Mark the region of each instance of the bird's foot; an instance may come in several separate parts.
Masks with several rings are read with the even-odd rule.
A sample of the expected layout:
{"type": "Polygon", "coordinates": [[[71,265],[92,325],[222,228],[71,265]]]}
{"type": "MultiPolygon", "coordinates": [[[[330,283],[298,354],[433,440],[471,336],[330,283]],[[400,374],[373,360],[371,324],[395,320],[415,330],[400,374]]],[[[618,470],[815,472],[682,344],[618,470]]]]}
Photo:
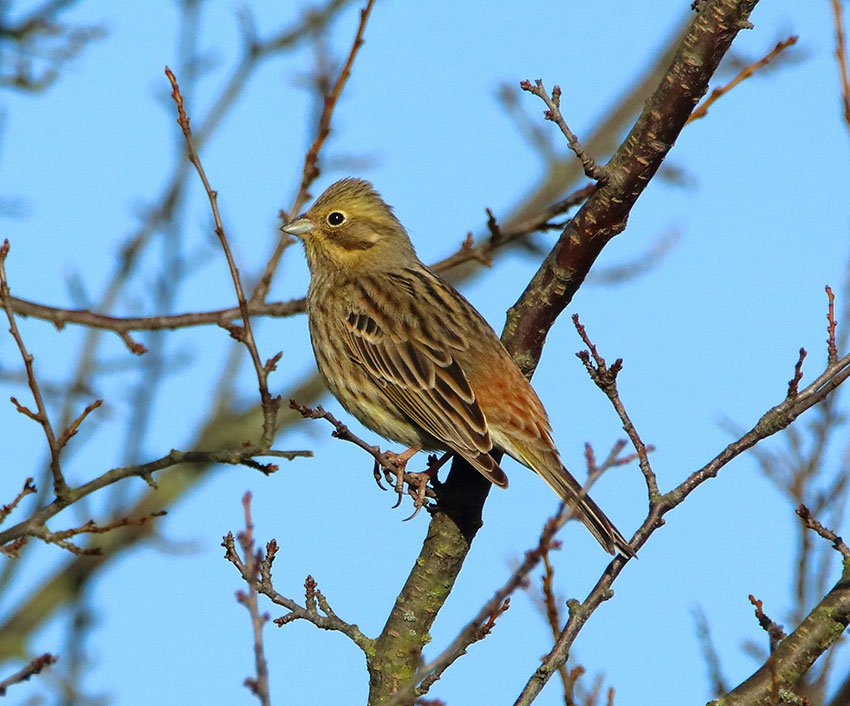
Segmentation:
{"type": "Polygon", "coordinates": [[[401,503],[403,497],[404,485],[407,464],[412,457],[421,450],[421,446],[413,446],[398,454],[391,451],[387,451],[383,454],[389,463],[383,467],[385,477],[388,483],[392,483],[392,486],[397,495],[397,501],[393,508],[397,508],[401,503]]]}
{"type": "MultiPolygon", "coordinates": [[[[439,458],[434,455],[429,456],[428,468],[424,472],[406,473],[403,481],[407,483],[409,494],[414,498],[414,512],[403,521],[408,521],[416,517],[422,508],[428,505],[426,501],[428,494],[428,484],[435,482],[439,470],[453,454],[449,451],[439,458]]],[[[431,495],[433,498],[433,490],[431,495]]]]}
{"type": "Polygon", "coordinates": [[[399,507],[406,492],[414,499],[414,512],[403,521],[412,520],[422,508],[428,506],[428,499],[436,497],[434,491],[428,487],[430,481],[433,484],[441,467],[453,456],[452,452],[448,452],[439,457],[433,454],[429,456],[427,470],[420,472],[406,472],[407,463],[422,447],[411,447],[398,454],[387,450],[384,454],[387,464],[376,461],[373,470],[373,476],[380,489],[387,490],[381,480],[386,480],[397,494],[397,501],[393,508],[399,507]]]}

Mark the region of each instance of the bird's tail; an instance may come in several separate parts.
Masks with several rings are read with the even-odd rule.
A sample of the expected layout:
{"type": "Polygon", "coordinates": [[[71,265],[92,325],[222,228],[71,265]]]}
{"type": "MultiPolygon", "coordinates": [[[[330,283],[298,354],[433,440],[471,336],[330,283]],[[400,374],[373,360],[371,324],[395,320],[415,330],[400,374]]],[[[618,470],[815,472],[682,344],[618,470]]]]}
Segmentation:
{"type": "Polygon", "coordinates": [[[627,557],[635,557],[636,553],[598,505],[590,498],[582,487],[562,464],[559,471],[547,468],[545,472],[536,469],[538,473],[572,510],[574,516],[580,519],[601,545],[608,553],[613,554],[619,553],[627,557]]]}

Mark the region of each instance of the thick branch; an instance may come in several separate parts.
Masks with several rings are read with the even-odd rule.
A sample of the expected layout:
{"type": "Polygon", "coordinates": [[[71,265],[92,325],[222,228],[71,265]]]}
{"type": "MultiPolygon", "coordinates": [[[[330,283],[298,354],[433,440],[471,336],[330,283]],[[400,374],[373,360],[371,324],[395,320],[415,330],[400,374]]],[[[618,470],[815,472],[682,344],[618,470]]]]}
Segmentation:
{"type": "Polygon", "coordinates": [[[743,683],[718,700],[711,702],[711,706],[771,706],[775,701],[775,685],[774,680],[778,680],[780,699],[784,693],[792,693],[810,668],[825,650],[835,643],[850,623],[850,564],[846,564],[839,581],[792,633],[780,641],[771,656],[770,663],[766,664],[743,683]]]}

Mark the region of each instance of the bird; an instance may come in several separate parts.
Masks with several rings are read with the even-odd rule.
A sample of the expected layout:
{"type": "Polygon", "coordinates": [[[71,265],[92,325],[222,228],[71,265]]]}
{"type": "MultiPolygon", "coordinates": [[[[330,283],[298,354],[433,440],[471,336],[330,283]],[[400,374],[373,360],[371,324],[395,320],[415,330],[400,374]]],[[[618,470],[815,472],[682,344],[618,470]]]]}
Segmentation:
{"type": "Polygon", "coordinates": [[[489,324],[470,302],[419,259],[406,229],[369,181],[346,177],[330,185],[304,213],[281,226],[281,230],[302,240],[310,275],[306,304],[311,342],[317,364],[328,388],[344,408],[367,428],[409,448],[396,456],[405,462],[419,450],[446,451],[459,455],[493,484],[505,489],[509,479],[490,452],[500,450],[537,473],[569,506],[608,553],[634,557],[632,547],[562,463],[544,406],[489,324]]]}

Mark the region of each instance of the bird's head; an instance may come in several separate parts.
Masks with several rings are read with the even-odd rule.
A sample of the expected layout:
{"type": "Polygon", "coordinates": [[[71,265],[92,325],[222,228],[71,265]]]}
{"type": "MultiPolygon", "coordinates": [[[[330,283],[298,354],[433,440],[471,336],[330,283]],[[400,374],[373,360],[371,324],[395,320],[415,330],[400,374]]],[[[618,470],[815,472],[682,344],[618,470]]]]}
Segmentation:
{"type": "Polygon", "coordinates": [[[326,273],[329,267],[348,271],[363,271],[404,265],[416,261],[416,255],[406,231],[392,211],[368,181],[347,177],[331,185],[306,212],[283,226],[281,231],[299,237],[304,243],[309,266],[314,276],[317,272],[326,273]]]}

